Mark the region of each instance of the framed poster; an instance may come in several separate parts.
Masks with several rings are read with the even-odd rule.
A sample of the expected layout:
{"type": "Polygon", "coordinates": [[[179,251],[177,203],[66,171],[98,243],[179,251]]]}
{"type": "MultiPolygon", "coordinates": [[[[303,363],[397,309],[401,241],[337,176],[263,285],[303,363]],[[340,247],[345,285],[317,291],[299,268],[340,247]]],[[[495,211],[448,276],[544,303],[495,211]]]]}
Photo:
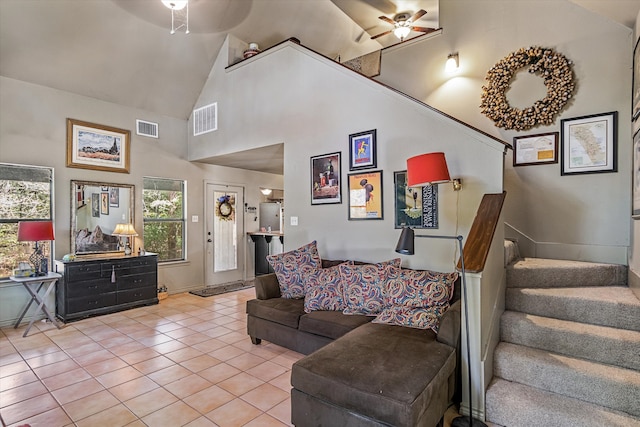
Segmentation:
{"type": "Polygon", "coordinates": [[[67,167],[71,167],[114,172],[129,173],[130,158],[130,131],[72,119],[67,119],[67,167]]]}
{"type": "Polygon", "coordinates": [[[365,172],[349,174],[348,179],[349,209],[348,220],[378,220],[383,219],[383,190],[382,171],[365,172]]]}
{"type": "Polygon", "coordinates": [[[394,172],[395,207],[395,228],[398,229],[405,227],[410,227],[416,229],[438,229],[438,185],[430,185],[422,187],[412,188],[407,186],[406,170],[402,171],[394,172]]]}
{"type": "Polygon", "coordinates": [[[376,129],[349,135],[349,143],[350,163],[349,167],[350,171],[368,168],[376,168],[377,162],[376,157],[377,153],[376,140],[376,129]]]}
{"type": "Polygon", "coordinates": [[[633,56],[633,74],[632,81],[633,79],[632,88],[632,121],[635,121],[640,115],[640,47],[639,49],[640,42],[639,38],[635,46],[633,56]]]}
{"type": "Polygon", "coordinates": [[[92,217],[96,217],[99,218],[100,216],[100,203],[101,205],[100,197],[100,193],[92,193],[91,196],[91,205],[92,217]]]}
{"type": "Polygon", "coordinates": [[[109,215],[109,193],[107,192],[103,192],[101,193],[100,194],[100,211],[101,215],[109,215]]]}
{"type": "Polygon", "coordinates": [[[339,152],[315,156],[311,157],[311,205],[323,204],[341,203],[341,174],[340,170],[341,166],[341,154],[339,152]]]}
{"type": "Polygon", "coordinates": [[[592,173],[600,173],[617,172],[617,112],[604,113],[561,120],[561,146],[562,158],[561,175],[592,173]]]}
{"type": "Polygon", "coordinates": [[[640,129],[634,134],[633,141],[633,156],[632,160],[633,164],[632,169],[633,176],[632,185],[632,214],[634,219],[640,219],[640,129]]]}
{"type": "Polygon", "coordinates": [[[536,165],[558,163],[558,145],[559,133],[557,132],[539,134],[515,137],[513,139],[513,166],[536,165]]]}
{"type": "Polygon", "coordinates": [[[112,207],[119,207],[119,202],[120,196],[119,198],[120,193],[118,187],[110,187],[109,192],[109,205],[112,207]]]}

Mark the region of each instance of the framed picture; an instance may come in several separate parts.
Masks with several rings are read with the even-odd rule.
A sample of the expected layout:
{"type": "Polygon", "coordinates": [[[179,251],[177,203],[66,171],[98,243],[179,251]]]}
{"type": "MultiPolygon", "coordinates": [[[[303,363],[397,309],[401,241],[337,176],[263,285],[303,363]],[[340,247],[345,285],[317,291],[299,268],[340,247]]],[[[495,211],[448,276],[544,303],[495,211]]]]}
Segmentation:
{"type": "Polygon", "coordinates": [[[406,227],[421,229],[438,229],[438,185],[431,185],[415,188],[407,187],[407,171],[402,171],[394,172],[395,206],[395,229],[406,227]]]}
{"type": "Polygon", "coordinates": [[[376,129],[349,135],[350,171],[368,168],[377,168],[376,153],[376,129]]]}
{"type": "Polygon", "coordinates": [[[120,192],[118,187],[110,187],[109,190],[109,205],[112,207],[119,207],[120,192]]]}
{"type": "Polygon", "coordinates": [[[114,172],[129,173],[130,161],[130,131],[71,119],[67,119],[67,167],[71,167],[114,172]]]}
{"type": "Polygon", "coordinates": [[[372,171],[368,172],[354,173],[348,175],[349,210],[348,220],[379,220],[383,219],[383,190],[382,171],[372,171]]]}
{"type": "Polygon", "coordinates": [[[84,196],[84,185],[80,185],[76,187],[76,209],[86,206],[86,204],[84,196]]]}
{"type": "Polygon", "coordinates": [[[532,135],[513,137],[513,166],[536,165],[558,163],[558,146],[559,132],[547,133],[532,135]]]}
{"type": "Polygon", "coordinates": [[[633,187],[632,196],[632,214],[634,219],[640,219],[640,129],[634,134],[633,141],[633,156],[632,160],[633,164],[632,168],[633,178],[632,183],[633,187]]]}
{"type": "Polygon", "coordinates": [[[101,203],[100,198],[100,194],[102,193],[92,193],[91,201],[91,205],[92,217],[100,218],[100,205],[101,203]]]}
{"type": "Polygon", "coordinates": [[[311,157],[311,205],[322,204],[326,204],[341,203],[341,154],[339,152],[311,157]]]}
{"type": "Polygon", "coordinates": [[[561,175],[584,173],[600,173],[617,172],[617,112],[607,112],[609,113],[598,114],[561,120],[561,144],[562,160],[561,175]]]}
{"type": "Polygon", "coordinates": [[[100,194],[100,211],[101,215],[109,215],[109,193],[107,192],[103,192],[101,193],[100,194]]]}
{"type": "Polygon", "coordinates": [[[634,50],[633,59],[633,74],[632,81],[633,79],[632,88],[633,92],[632,97],[632,121],[635,121],[640,115],[640,49],[639,47],[640,43],[640,39],[637,40],[634,50]]]}

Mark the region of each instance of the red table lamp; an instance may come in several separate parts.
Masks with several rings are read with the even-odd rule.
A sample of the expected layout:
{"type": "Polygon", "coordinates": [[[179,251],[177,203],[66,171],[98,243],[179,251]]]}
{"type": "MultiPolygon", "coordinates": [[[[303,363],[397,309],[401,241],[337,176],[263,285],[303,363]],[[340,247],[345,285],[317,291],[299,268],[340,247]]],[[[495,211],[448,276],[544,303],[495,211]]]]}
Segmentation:
{"type": "Polygon", "coordinates": [[[35,247],[34,252],[30,255],[29,260],[33,266],[37,276],[42,276],[48,274],[48,264],[47,259],[43,254],[39,242],[42,241],[51,241],[55,239],[52,221],[22,221],[18,223],[17,241],[31,241],[35,242],[35,247]]]}

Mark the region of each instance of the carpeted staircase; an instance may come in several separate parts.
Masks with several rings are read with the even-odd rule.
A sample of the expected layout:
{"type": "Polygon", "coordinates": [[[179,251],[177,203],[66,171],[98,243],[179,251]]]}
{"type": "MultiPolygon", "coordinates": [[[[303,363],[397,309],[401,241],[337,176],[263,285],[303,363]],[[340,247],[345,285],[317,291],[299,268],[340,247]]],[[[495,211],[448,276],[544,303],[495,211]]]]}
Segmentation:
{"type": "Polygon", "coordinates": [[[627,266],[531,258],[513,260],[507,267],[506,310],[501,319],[501,340],[494,353],[494,376],[486,394],[486,420],[492,423],[508,427],[629,427],[640,426],[640,302],[627,286],[627,266]]]}

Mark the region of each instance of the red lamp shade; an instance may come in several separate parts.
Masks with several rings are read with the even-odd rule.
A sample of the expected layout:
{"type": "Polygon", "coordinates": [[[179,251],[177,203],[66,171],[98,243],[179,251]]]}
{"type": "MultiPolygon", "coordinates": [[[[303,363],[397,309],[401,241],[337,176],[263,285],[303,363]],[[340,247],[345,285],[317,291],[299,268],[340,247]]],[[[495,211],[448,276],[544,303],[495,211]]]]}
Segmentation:
{"type": "Polygon", "coordinates": [[[25,221],[23,222],[18,222],[18,228],[17,241],[47,241],[54,240],[54,233],[52,221],[25,221]]]}
{"type": "Polygon", "coordinates": [[[416,156],[407,159],[407,185],[410,187],[422,187],[427,185],[443,183],[451,181],[444,153],[440,152],[435,153],[429,153],[416,156]]]}

